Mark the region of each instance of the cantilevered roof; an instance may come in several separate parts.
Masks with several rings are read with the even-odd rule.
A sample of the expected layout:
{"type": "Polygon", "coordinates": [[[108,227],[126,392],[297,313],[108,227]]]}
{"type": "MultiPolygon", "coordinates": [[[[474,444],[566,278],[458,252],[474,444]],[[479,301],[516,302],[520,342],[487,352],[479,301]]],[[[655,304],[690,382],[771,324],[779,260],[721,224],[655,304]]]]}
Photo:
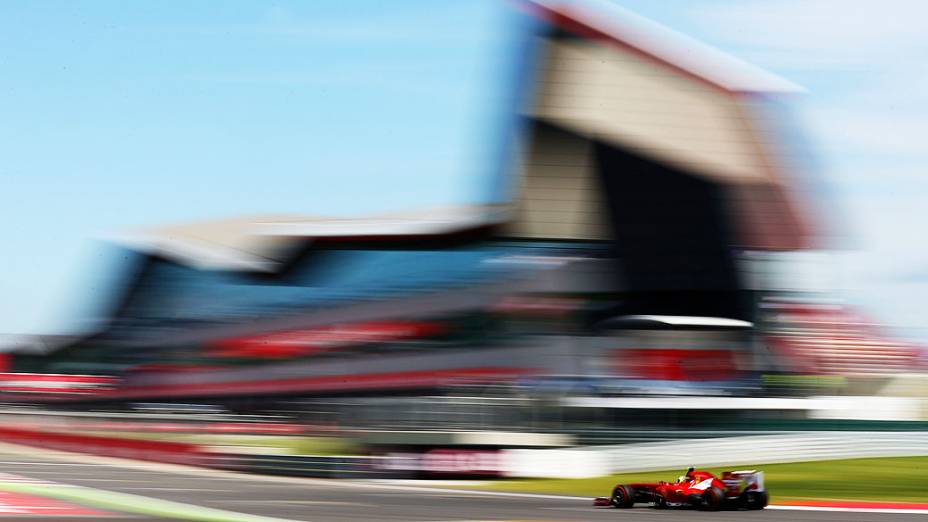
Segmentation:
{"type": "Polygon", "coordinates": [[[464,205],[458,206],[437,207],[351,218],[327,218],[256,223],[255,231],[263,235],[297,236],[318,238],[333,237],[358,238],[384,238],[452,234],[471,229],[494,225],[504,222],[508,217],[507,210],[504,206],[488,205],[464,205]]]}
{"type": "Polygon", "coordinates": [[[611,40],[615,44],[645,55],[695,79],[732,93],[795,93],[803,90],[799,85],[732,56],[705,43],[638,15],[608,0],[529,0],[530,6],[549,22],[570,31],[594,38],[611,40]]]}
{"type": "MultiPolygon", "coordinates": [[[[517,206],[516,237],[571,239],[609,239],[601,205],[595,200],[591,143],[602,143],[697,176],[725,188],[738,248],[786,250],[811,246],[814,232],[799,195],[789,183],[790,151],[777,147],[775,128],[789,128],[788,115],[768,110],[769,100],[802,90],[797,85],[604,0],[525,0],[535,14],[550,24],[536,35],[540,56],[533,102],[524,115],[573,135],[526,147],[517,206]]],[[[533,138],[546,138],[542,132],[533,138]]]]}
{"type": "Polygon", "coordinates": [[[215,269],[272,271],[282,259],[290,242],[287,238],[255,234],[254,227],[261,223],[268,222],[280,223],[289,220],[308,220],[307,216],[279,215],[253,215],[248,216],[174,224],[128,230],[109,235],[106,239],[146,254],[162,256],[201,269],[215,269]]]}
{"type": "Polygon", "coordinates": [[[497,224],[508,218],[503,207],[476,205],[432,208],[351,218],[291,215],[256,215],[143,228],[110,235],[108,239],[143,253],[164,257],[201,269],[263,271],[274,272],[293,252],[293,247],[308,240],[343,238],[348,239],[372,239],[391,240],[400,238],[447,235],[497,224]]]}

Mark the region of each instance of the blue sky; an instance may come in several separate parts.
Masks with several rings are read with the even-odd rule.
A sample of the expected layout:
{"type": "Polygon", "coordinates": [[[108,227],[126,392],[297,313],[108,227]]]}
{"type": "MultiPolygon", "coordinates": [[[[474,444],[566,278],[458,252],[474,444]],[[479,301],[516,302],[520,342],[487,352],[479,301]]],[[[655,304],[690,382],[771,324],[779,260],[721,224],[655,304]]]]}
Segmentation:
{"type": "MultiPolygon", "coordinates": [[[[76,292],[94,292],[80,283],[102,258],[90,239],[130,227],[252,213],[349,214],[484,200],[494,153],[486,133],[502,102],[500,74],[511,69],[506,4],[484,0],[461,2],[422,1],[138,2],[12,0],[0,3],[0,235],[4,241],[0,289],[0,332],[44,332],[61,326],[76,292]]],[[[928,135],[928,74],[922,25],[928,6],[918,1],[847,2],[838,0],[622,0],[617,3],[794,80],[809,90],[795,105],[822,172],[847,216],[839,223],[855,250],[824,256],[833,267],[828,283],[853,300],[869,303],[877,316],[901,324],[926,324],[928,306],[919,298],[928,288],[928,250],[918,230],[928,219],[928,179],[920,173],[926,156],[922,136],[928,135]]]]}
{"type": "Polygon", "coordinates": [[[0,235],[6,242],[0,284],[0,332],[35,332],[55,328],[74,302],[86,302],[84,279],[107,255],[89,239],[138,226],[257,213],[350,214],[484,200],[491,173],[483,170],[494,152],[483,145],[500,141],[484,132],[499,114],[499,77],[510,68],[509,10],[502,4],[485,0],[463,3],[424,1],[394,2],[328,0],[308,2],[114,2],[96,1],[0,2],[0,114],[4,115],[0,130],[0,235]]]}

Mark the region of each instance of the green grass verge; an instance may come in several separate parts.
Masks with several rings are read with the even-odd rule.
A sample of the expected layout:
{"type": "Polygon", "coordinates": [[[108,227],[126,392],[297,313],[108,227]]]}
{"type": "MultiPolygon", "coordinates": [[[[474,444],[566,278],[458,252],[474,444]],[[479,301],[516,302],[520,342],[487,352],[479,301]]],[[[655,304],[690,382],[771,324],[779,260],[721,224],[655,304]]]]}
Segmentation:
{"type": "MultiPolygon", "coordinates": [[[[928,457],[904,457],[900,458],[876,458],[739,466],[728,467],[724,469],[757,469],[765,472],[765,480],[773,501],[797,499],[826,499],[928,502],[928,457]]],[[[483,484],[475,488],[508,491],[584,496],[606,496],[616,483],[645,482],[672,480],[683,473],[683,469],[670,471],[619,474],[588,479],[541,479],[498,481],[483,484]]],[[[722,472],[720,468],[709,471],[722,472]]]]}

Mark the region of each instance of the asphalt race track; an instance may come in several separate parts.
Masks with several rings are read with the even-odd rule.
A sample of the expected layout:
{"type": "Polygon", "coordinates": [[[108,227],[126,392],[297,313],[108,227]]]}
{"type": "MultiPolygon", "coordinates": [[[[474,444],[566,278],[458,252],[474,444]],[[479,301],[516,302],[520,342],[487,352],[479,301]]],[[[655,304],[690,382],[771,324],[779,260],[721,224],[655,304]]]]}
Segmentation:
{"type": "MultiPolygon", "coordinates": [[[[419,488],[377,483],[356,483],[264,477],[159,465],[135,465],[107,459],[50,453],[25,447],[2,444],[0,448],[0,471],[8,477],[20,477],[24,481],[47,481],[139,496],[137,504],[158,504],[158,499],[183,503],[195,510],[202,507],[219,509],[240,514],[243,521],[256,520],[253,515],[300,521],[337,522],[378,520],[411,522],[468,521],[514,521],[537,520],[564,521],[674,521],[678,520],[787,521],[928,521],[928,516],[920,514],[766,510],[758,512],[736,512],[658,511],[644,507],[627,510],[591,507],[589,499],[551,498],[473,494],[445,490],[424,492],[419,488]]],[[[111,522],[165,520],[167,516],[153,516],[106,508],[112,515],[105,519],[111,522]]],[[[31,521],[67,521],[67,516],[21,515],[0,510],[0,518],[27,518],[31,521]]],[[[193,520],[193,517],[180,516],[175,518],[193,520]]]]}

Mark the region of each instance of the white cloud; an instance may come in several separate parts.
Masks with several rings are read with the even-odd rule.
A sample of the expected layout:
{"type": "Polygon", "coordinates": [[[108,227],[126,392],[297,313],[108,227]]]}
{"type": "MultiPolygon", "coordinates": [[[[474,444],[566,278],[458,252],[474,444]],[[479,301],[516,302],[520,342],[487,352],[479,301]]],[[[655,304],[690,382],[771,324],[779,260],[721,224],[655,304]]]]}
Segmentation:
{"type": "Polygon", "coordinates": [[[806,116],[814,133],[832,154],[866,154],[898,159],[903,157],[928,163],[924,136],[928,135],[928,71],[923,58],[928,54],[928,40],[924,36],[924,21],[928,16],[928,3],[920,0],[886,0],[879,2],[851,2],[844,0],[766,0],[750,2],[741,1],[712,4],[717,8],[694,8],[689,14],[697,25],[737,54],[790,75],[790,71],[816,83],[808,95],[806,116]]]}
{"type": "MultiPolygon", "coordinates": [[[[854,108],[839,106],[832,106],[819,109],[810,109],[809,122],[812,127],[812,131],[823,139],[834,154],[851,152],[855,155],[870,154],[898,159],[909,158],[924,159],[926,152],[926,136],[928,136],[928,110],[921,108],[914,112],[880,111],[871,107],[854,108]]],[[[899,173],[906,177],[918,172],[913,169],[904,169],[899,173]]]]}
{"type": "Polygon", "coordinates": [[[706,9],[703,4],[692,11],[692,18],[698,25],[717,28],[719,38],[731,45],[739,46],[774,61],[776,65],[787,65],[794,68],[805,68],[812,66],[839,68],[858,66],[868,67],[879,61],[898,59],[899,53],[917,60],[928,47],[928,41],[924,37],[924,21],[928,15],[928,3],[918,0],[886,0],[878,2],[853,2],[845,0],[764,0],[751,2],[733,2],[722,9],[706,9]]]}

